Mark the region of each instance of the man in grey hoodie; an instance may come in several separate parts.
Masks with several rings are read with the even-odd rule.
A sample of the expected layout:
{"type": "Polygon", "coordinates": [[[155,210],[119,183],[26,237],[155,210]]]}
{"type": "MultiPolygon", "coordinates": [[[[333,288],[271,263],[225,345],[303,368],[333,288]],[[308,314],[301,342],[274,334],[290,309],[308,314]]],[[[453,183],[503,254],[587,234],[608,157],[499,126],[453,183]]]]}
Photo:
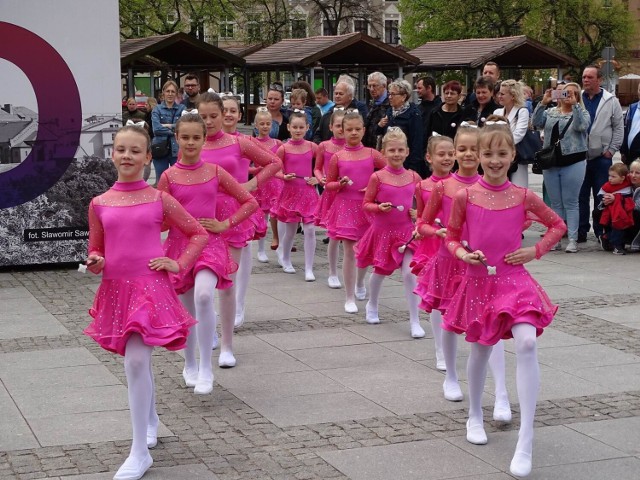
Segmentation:
{"type": "MultiPolygon", "coordinates": [[[[595,200],[598,191],[608,179],[608,171],[612,163],[612,157],[621,147],[624,134],[623,116],[621,106],[617,98],[607,91],[601,88],[603,75],[599,67],[591,65],[585,68],[582,76],[583,90],[582,94],[585,107],[591,116],[591,124],[588,130],[588,141],[587,164],[585,178],[579,196],[580,221],[578,233],[578,243],[586,242],[587,234],[590,229],[590,198],[592,193],[595,200]]],[[[605,243],[602,238],[603,230],[598,220],[599,212],[594,208],[593,215],[593,230],[604,249],[605,243]]]]}

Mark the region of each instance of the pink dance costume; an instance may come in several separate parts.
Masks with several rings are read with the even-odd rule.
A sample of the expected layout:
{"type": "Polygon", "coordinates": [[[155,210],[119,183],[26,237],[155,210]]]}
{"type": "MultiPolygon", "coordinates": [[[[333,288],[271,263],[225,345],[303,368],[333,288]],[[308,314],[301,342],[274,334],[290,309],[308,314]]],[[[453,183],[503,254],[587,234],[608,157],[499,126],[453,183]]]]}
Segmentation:
{"type": "Polygon", "coordinates": [[[278,155],[282,160],[284,174],[295,174],[300,178],[284,181],[284,185],[276,215],[279,222],[287,223],[296,223],[301,222],[305,224],[313,223],[314,214],[318,201],[318,195],[315,186],[307,184],[306,178],[313,177],[312,166],[317,146],[306,140],[290,140],[279,148],[278,155]]]}
{"type": "MultiPolygon", "coordinates": [[[[263,168],[256,176],[259,187],[268,179],[275,175],[281,168],[281,161],[268,150],[262,148],[244,136],[233,136],[220,131],[214,135],[207,137],[201,155],[202,161],[219,165],[230,174],[238,183],[243,184],[248,181],[250,162],[263,168]]],[[[232,248],[244,248],[251,240],[263,237],[266,233],[267,226],[262,212],[257,211],[248,219],[224,232],[222,236],[232,248]]],[[[223,192],[219,192],[215,218],[221,221],[226,220],[238,210],[239,204],[236,199],[223,192]]]]}
{"type": "MultiPolygon", "coordinates": [[[[415,251],[411,265],[413,274],[418,276],[429,260],[435,256],[442,243],[441,239],[434,235],[433,236],[425,237],[419,240],[415,240],[415,251]]],[[[419,228],[422,222],[422,217],[432,191],[437,183],[451,176],[439,177],[435,175],[431,175],[430,177],[420,182],[416,187],[415,198],[416,196],[417,216],[418,220],[416,226],[419,228]]],[[[442,212],[439,211],[436,218],[442,218],[442,212]]]]}
{"type": "MultiPolygon", "coordinates": [[[[466,264],[450,255],[444,242],[440,242],[440,246],[438,251],[425,266],[420,273],[414,293],[422,299],[419,307],[429,313],[433,310],[438,310],[444,314],[454,293],[466,269],[466,264]]],[[[442,227],[434,224],[436,218],[440,218],[443,223],[447,225],[451,209],[452,200],[457,192],[477,182],[481,176],[463,177],[456,173],[437,183],[433,189],[424,211],[418,233],[425,237],[436,237],[435,232],[442,227]]],[[[466,239],[466,235],[462,238],[466,239]]]]}
{"type": "MultiPolygon", "coordinates": [[[[318,181],[322,184],[322,178],[326,181],[328,165],[332,156],[344,148],[345,143],[345,139],[338,139],[332,136],[332,138],[319,144],[315,160],[314,173],[318,181]]],[[[327,215],[330,210],[336,195],[337,190],[329,190],[325,187],[320,198],[318,205],[314,214],[315,219],[314,222],[316,226],[327,228],[327,215]]]]}
{"type": "MultiPolygon", "coordinates": [[[[279,199],[283,188],[283,180],[274,176],[269,178],[261,185],[255,191],[251,192],[258,202],[260,210],[264,213],[274,215],[277,208],[279,199]]],[[[260,138],[260,137],[250,139],[263,148],[275,154],[282,143],[280,140],[269,137],[260,138]]],[[[256,165],[250,168],[249,173],[254,176],[264,168],[256,165]]]]}
{"type": "Polygon", "coordinates": [[[181,270],[189,270],[200,254],[207,241],[206,231],[174,198],[149,186],[142,180],[135,182],[116,182],[111,189],[91,201],[89,208],[90,237],[89,242],[89,254],[103,256],[105,260],[101,283],[89,313],[94,319],[83,332],[91,337],[104,349],[123,355],[130,336],[137,332],[147,346],[162,346],[170,350],[178,350],[184,348],[189,329],[195,322],[179,301],[166,271],[152,271],[148,265],[151,259],[165,256],[160,237],[163,224],[178,228],[188,240],[183,252],[177,260],[181,270]]]}
{"type": "MultiPolygon", "coordinates": [[[[219,194],[223,192],[237,201],[240,207],[234,214],[229,217],[230,227],[237,225],[251,216],[257,209],[257,203],[249,193],[227,172],[221,166],[208,164],[201,160],[193,165],[186,165],[179,162],[164,172],[158,184],[158,189],[170,194],[195,218],[215,218],[216,205],[219,194]]],[[[205,267],[215,273],[218,279],[216,289],[226,289],[232,286],[230,275],[237,271],[238,266],[231,256],[228,247],[221,234],[208,232],[208,242],[192,268],[182,270],[176,274],[169,274],[177,294],[183,294],[194,287],[196,274],[205,267]]],[[[178,258],[188,244],[188,239],[178,228],[172,227],[164,244],[165,254],[172,259],[178,258]]]]}
{"type": "Polygon", "coordinates": [[[544,204],[543,200],[530,190],[516,186],[507,181],[502,186],[492,186],[481,179],[478,183],[457,194],[453,203],[446,242],[448,248],[452,255],[461,247],[462,232],[465,225],[468,232],[469,244],[474,250],[481,250],[487,258],[487,265],[496,266],[496,275],[489,276],[484,265],[469,265],[444,317],[442,328],[457,333],[466,333],[466,340],[488,346],[496,344],[500,339],[508,339],[513,337],[511,330],[516,323],[530,323],[535,327],[537,337],[550,324],[557,309],[540,285],[533,279],[523,265],[511,265],[504,262],[505,255],[520,248],[523,225],[534,219],[549,228],[544,236],[535,246],[537,259],[549,251],[561,239],[566,227],[562,219],[544,204]]]}
{"type": "Polygon", "coordinates": [[[326,219],[328,235],[331,239],[356,241],[360,240],[371,224],[371,215],[363,209],[364,192],[374,171],[385,167],[386,162],[380,153],[375,150],[360,145],[354,147],[346,146],[332,157],[327,168],[327,177],[326,190],[336,191],[335,198],[327,215],[326,219]],[[346,176],[351,180],[352,184],[341,184],[339,179],[346,176]]]}
{"type": "MultiPolygon", "coordinates": [[[[363,206],[365,210],[374,216],[371,225],[354,247],[358,268],[365,268],[373,264],[374,273],[386,276],[390,275],[401,266],[405,254],[398,251],[399,247],[404,244],[411,238],[414,227],[410,216],[416,184],[421,180],[418,174],[402,167],[398,169],[387,166],[371,175],[365,194],[363,206]],[[379,204],[388,202],[405,208],[401,211],[395,208],[385,212],[380,211],[379,204]]],[[[411,251],[413,244],[409,244],[407,248],[411,251]]]]}

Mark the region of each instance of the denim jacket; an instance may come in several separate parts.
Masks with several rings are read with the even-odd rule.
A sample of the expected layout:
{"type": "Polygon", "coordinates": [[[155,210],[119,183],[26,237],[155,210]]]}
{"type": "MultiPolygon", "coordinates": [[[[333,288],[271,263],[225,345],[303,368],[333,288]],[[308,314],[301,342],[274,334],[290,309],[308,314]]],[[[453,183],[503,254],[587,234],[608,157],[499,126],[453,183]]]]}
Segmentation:
{"type": "Polygon", "coordinates": [[[174,104],[171,108],[167,107],[165,102],[163,101],[154,108],[151,115],[153,132],[154,136],[151,144],[157,144],[166,142],[168,136],[171,140],[172,151],[171,156],[173,157],[177,157],[179,147],[175,138],[175,124],[180,117],[185,107],[183,104],[174,104]],[[172,128],[163,127],[163,124],[173,124],[172,128]]]}
{"type": "MultiPolygon", "coordinates": [[[[573,121],[560,142],[562,155],[567,155],[587,151],[587,131],[591,121],[590,116],[587,110],[577,104],[573,106],[573,121]]],[[[561,133],[569,120],[572,116],[566,114],[562,114],[557,107],[547,109],[540,102],[534,111],[532,121],[534,127],[539,128],[544,127],[544,147],[548,146],[550,142],[554,125],[558,122],[559,133],[561,133]]]]}

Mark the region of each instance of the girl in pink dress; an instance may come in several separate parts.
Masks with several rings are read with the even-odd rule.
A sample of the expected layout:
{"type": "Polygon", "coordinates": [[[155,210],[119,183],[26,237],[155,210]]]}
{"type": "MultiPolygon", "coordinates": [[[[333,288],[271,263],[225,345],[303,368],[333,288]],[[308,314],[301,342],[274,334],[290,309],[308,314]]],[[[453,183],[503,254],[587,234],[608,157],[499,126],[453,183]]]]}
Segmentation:
{"type": "Polygon", "coordinates": [[[335,192],[335,197],[327,216],[328,235],[333,242],[343,242],[343,276],[346,292],[345,313],[358,313],[358,308],[355,299],[364,300],[366,293],[365,283],[366,267],[356,269],[354,245],[360,240],[371,225],[371,215],[363,208],[364,193],[370,178],[376,169],[384,168],[386,164],[382,154],[373,149],[364,147],[361,141],[364,135],[364,121],[356,110],[345,114],[343,120],[343,130],[346,142],[344,148],[331,157],[327,170],[326,191],[335,192]]]}
{"type": "MultiPolygon", "coordinates": [[[[327,217],[336,195],[336,191],[326,189],[326,181],[327,169],[329,165],[329,161],[333,155],[344,148],[345,141],[342,124],[345,113],[344,109],[335,109],[331,116],[330,126],[329,128],[333,135],[330,140],[319,143],[315,161],[314,173],[321,186],[325,187],[323,191],[314,216],[315,218],[314,222],[316,226],[327,228],[327,217]]],[[[341,284],[337,274],[337,267],[340,241],[329,238],[327,253],[329,266],[329,272],[328,283],[329,287],[334,289],[341,288],[341,284]]]]}
{"type": "MultiPolygon", "coordinates": [[[[275,155],[257,145],[248,138],[226,134],[222,129],[224,105],[217,94],[206,92],[200,95],[197,109],[207,128],[207,136],[201,155],[203,161],[221,166],[235,178],[250,193],[281,169],[281,162],[275,155]],[[265,168],[248,181],[250,162],[265,168]]],[[[262,212],[256,212],[248,219],[222,233],[223,237],[231,249],[231,254],[239,266],[234,282],[236,302],[235,327],[240,326],[244,321],[245,299],[251,270],[252,260],[249,245],[261,228],[266,228],[262,212]]],[[[226,220],[238,210],[239,205],[236,199],[220,191],[217,199],[216,220],[226,220]]],[[[232,352],[232,335],[223,335],[218,365],[226,368],[235,366],[235,358],[232,352]]],[[[223,323],[223,332],[227,329],[223,323]]]]}
{"type": "Polygon", "coordinates": [[[283,224],[281,227],[283,232],[281,257],[279,260],[285,273],[296,273],[292,265],[290,255],[298,223],[302,223],[304,238],[305,281],[315,281],[313,270],[316,244],[314,218],[314,214],[318,201],[318,195],[315,186],[319,183],[312,171],[314,158],[317,150],[317,145],[304,139],[305,134],[309,127],[307,120],[306,113],[294,110],[289,119],[288,129],[291,135],[291,139],[280,147],[277,152],[278,157],[282,160],[284,174],[277,174],[283,178],[284,184],[277,211],[278,222],[283,224]]]}
{"type": "MultiPolygon", "coordinates": [[[[477,151],[478,129],[470,126],[461,126],[458,130],[454,141],[455,153],[459,170],[448,178],[437,183],[431,194],[418,229],[421,236],[428,238],[438,237],[443,240],[447,230],[435,222],[438,217],[443,225],[448,224],[452,200],[457,192],[477,182],[480,178],[477,172],[479,161],[477,151]]],[[[415,291],[422,299],[420,307],[429,313],[431,323],[438,328],[462,276],[466,270],[466,266],[451,256],[445,245],[442,240],[438,251],[423,269],[418,278],[418,285],[415,291]]],[[[512,416],[506,386],[503,342],[499,342],[491,356],[490,365],[495,385],[495,401],[493,415],[494,420],[502,422],[510,422],[512,416]]],[[[444,356],[446,373],[443,388],[444,398],[450,401],[460,401],[464,398],[459,383],[456,365],[457,351],[457,336],[448,330],[441,330],[442,344],[442,355],[444,356]]]]}
{"type": "Polygon", "coordinates": [[[153,462],[148,450],[157,444],[158,417],[155,406],[154,382],[151,364],[153,347],[161,346],[173,351],[184,348],[190,327],[196,323],[179,301],[171,284],[168,272],[178,273],[190,268],[206,244],[206,231],[174,198],[149,186],[143,179],[144,167],[151,162],[150,139],[145,130],[135,126],[124,126],[115,136],[112,157],[118,173],[118,180],[108,191],[92,200],[89,207],[89,251],[87,263],[88,269],[95,274],[103,273],[101,283],[89,313],[94,319],[84,332],[105,349],[123,355],[127,384],[133,436],[130,455],[114,476],[116,480],[139,478],[148,470],[153,462]],[[160,237],[163,224],[178,228],[185,237],[186,248],[177,260],[166,257],[163,251],[160,237]]]}
{"type": "MultiPolygon", "coordinates": [[[[418,276],[428,261],[436,255],[441,245],[442,241],[438,236],[433,236],[422,238],[419,233],[419,229],[422,222],[422,216],[432,191],[438,183],[448,178],[455,161],[455,149],[451,138],[444,136],[432,136],[429,140],[427,147],[426,159],[432,172],[431,176],[419,183],[416,187],[417,224],[414,234],[416,238],[415,243],[415,251],[411,265],[413,274],[418,276]]],[[[447,370],[442,349],[442,333],[439,319],[433,319],[430,323],[434,340],[436,356],[436,369],[443,371],[447,370]]],[[[442,212],[438,212],[438,217],[442,217],[442,212]]]]}
{"type": "Polygon", "coordinates": [[[511,475],[522,477],[530,474],[532,463],[533,427],[539,383],[539,367],[537,359],[536,338],[550,324],[557,309],[542,288],[524,268],[524,264],[545,254],[561,239],[566,229],[564,222],[532,191],[511,184],[507,179],[509,167],[516,153],[512,134],[508,126],[486,125],[480,135],[478,144],[484,176],[478,183],[456,194],[451,211],[446,242],[450,254],[469,265],[445,315],[443,328],[449,331],[466,334],[466,340],[472,343],[468,361],[469,401],[469,418],[467,422],[467,441],[476,444],[487,444],[481,403],[487,364],[493,346],[502,339],[514,338],[516,355],[516,381],[521,414],[521,424],[514,456],[510,465],[511,475]],[[549,228],[536,246],[521,248],[521,233],[528,220],[534,219],[549,228]],[[461,243],[464,229],[469,242],[467,250],[461,243]]]}
{"type": "MultiPolygon", "coordinates": [[[[252,193],[257,200],[261,210],[264,214],[265,220],[269,219],[272,233],[272,241],[271,250],[277,250],[279,243],[279,236],[277,226],[277,220],[275,213],[282,190],[284,181],[274,176],[267,180],[252,193]]],[[[282,143],[280,140],[269,137],[272,124],[272,119],[271,115],[266,107],[259,107],[254,121],[258,136],[252,139],[262,147],[275,154],[282,143]]],[[[265,249],[265,238],[263,237],[258,240],[258,247],[257,258],[260,263],[268,263],[268,258],[265,249]]],[[[262,167],[258,166],[253,166],[250,170],[250,174],[254,175],[261,171],[262,167]]]]}
{"type": "MultiPolygon", "coordinates": [[[[200,157],[206,134],[206,126],[199,115],[191,114],[179,118],[175,128],[178,145],[182,154],[180,160],[172,167],[163,173],[158,184],[158,189],[169,193],[177,199],[193,217],[198,218],[208,231],[207,245],[193,267],[172,276],[174,287],[182,302],[198,323],[187,341],[183,376],[188,387],[194,387],[195,394],[209,394],[213,389],[214,376],[211,364],[212,347],[216,342],[216,317],[214,294],[216,288],[220,290],[220,309],[224,325],[233,325],[235,299],[233,295],[231,275],[238,269],[231,256],[227,245],[220,234],[248,218],[258,208],[256,200],[229,174],[221,167],[203,162],[200,157]],[[214,219],[218,192],[224,192],[238,201],[240,208],[231,216],[222,222],[214,219]],[[196,360],[196,345],[199,349],[199,366],[196,360]]],[[[177,228],[171,227],[164,245],[166,256],[177,259],[187,245],[187,239],[177,228]]]]}
{"type": "Polygon", "coordinates": [[[409,153],[406,135],[398,127],[390,127],[383,138],[382,145],[382,153],[387,162],[387,166],[371,175],[365,193],[363,206],[373,217],[371,225],[354,247],[358,268],[365,268],[371,265],[375,268],[369,280],[370,298],[366,306],[366,321],[370,324],[376,324],[380,322],[378,311],[379,296],[384,278],[400,267],[409,311],[410,329],[412,338],[422,338],[426,334],[419,323],[418,308],[419,299],[413,292],[415,285],[415,277],[411,272],[410,265],[413,254],[413,243],[408,243],[413,237],[414,224],[410,215],[416,186],[421,180],[418,174],[402,166],[409,153]]]}

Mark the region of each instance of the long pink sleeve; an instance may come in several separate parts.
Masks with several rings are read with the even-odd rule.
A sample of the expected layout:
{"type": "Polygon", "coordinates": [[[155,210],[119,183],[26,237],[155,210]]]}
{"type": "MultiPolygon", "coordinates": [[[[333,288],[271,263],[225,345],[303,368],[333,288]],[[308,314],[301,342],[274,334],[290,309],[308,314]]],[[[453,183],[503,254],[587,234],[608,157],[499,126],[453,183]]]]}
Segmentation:
{"type": "Polygon", "coordinates": [[[187,247],[176,261],[180,266],[181,270],[188,268],[194,263],[206,245],[208,240],[208,235],[206,231],[180,204],[177,200],[170,195],[162,192],[161,197],[163,209],[164,221],[168,226],[174,226],[180,230],[185,236],[189,237],[189,243],[187,247]]]}
{"type": "Polygon", "coordinates": [[[251,159],[256,166],[263,167],[262,170],[257,173],[255,177],[259,185],[269,178],[274,176],[279,171],[282,169],[282,161],[275,155],[271,152],[259,146],[248,138],[244,137],[239,137],[238,140],[241,152],[244,157],[251,159]]]}
{"type": "Polygon", "coordinates": [[[234,177],[221,167],[216,166],[219,183],[221,190],[233,197],[240,203],[238,210],[232,215],[228,219],[230,223],[230,227],[234,227],[251,216],[259,207],[256,199],[237,182],[234,177]]]}
{"type": "Polygon", "coordinates": [[[337,154],[334,154],[329,161],[329,165],[327,169],[327,175],[326,180],[325,189],[330,190],[339,190],[342,186],[339,181],[339,173],[338,158],[337,154]]]}
{"type": "Polygon", "coordinates": [[[104,230],[101,222],[95,212],[94,208],[93,199],[89,205],[88,215],[89,223],[89,234],[88,255],[96,255],[104,257],[105,246],[104,241],[104,230]]]}
{"type": "Polygon", "coordinates": [[[461,244],[462,232],[466,217],[468,195],[466,190],[461,190],[454,197],[451,211],[447,226],[447,235],[445,239],[445,244],[450,253],[457,259],[456,252],[460,249],[464,249],[461,244]]]}
{"type": "Polygon", "coordinates": [[[567,230],[566,224],[552,209],[548,207],[540,197],[528,189],[525,196],[525,207],[528,219],[532,220],[545,225],[548,229],[542,238],[535,244],[536,254],[537,260],[550,251],[561,239],[564,234],[567,230]]]}
{"type": "Polygon", "coordinates": [[[379,170],[383,168],[387,165],[387,163],[382,154],[376,150],[372,149],[371,149],[374,165],[375,170],[379,170]]]}
{"type": "MultiPolygon", "coordinates": [[[[418,223],[418,231],[421,236],[426,237],[431,237],[435,236],[437,231],[442,227],[433,225],[438,214],[442,208],[442,203],[444,195],[444,184],[441,182],[437,182],[431,192],[428,203],[424,208],[419,222],[418,223]]],[[[418,184],[416,198],[420,197],[418,184]]]]}
{"type": "Polygon", "coordinates": [[[314,174],[317,180],[321,183],[324,176],[324,155],[325,149],[324,145],[320,144],[317,149],[315,155],[314,174]]]}
{"type": "Polygon", "coordinates": [[[379,213],[380,211],[378,204],[375,201],[379,188],[380,184],[380,180],[377,174],[373,173],[370,178],[367,187],[365,191],[363,203],[363,209],[368,212],[373,213],[379,213]]]}

